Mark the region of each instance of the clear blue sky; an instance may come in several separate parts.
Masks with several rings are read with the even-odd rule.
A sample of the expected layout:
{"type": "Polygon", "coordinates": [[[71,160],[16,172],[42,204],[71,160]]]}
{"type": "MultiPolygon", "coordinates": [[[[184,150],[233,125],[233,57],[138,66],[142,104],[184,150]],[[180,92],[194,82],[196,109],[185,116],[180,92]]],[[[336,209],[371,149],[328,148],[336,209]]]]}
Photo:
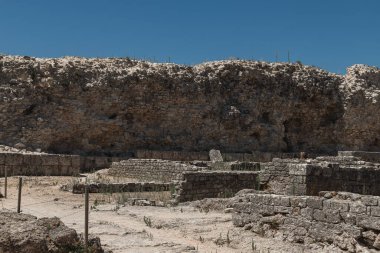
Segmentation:
{"type": "Polygon", "coordinates": [[[45,57],[57,57],[69,55],[89,57],[130,57],[155,59],[159,61],[167,61],[170,56],[172,62],[190,64],[233,57],[270,61],[275,61],[277,52],[280,61],[287,61],[287,53],[289,49],[292,61],[299,60],[306,64],[315,65],[333,72],[344,73],[347,66],[357,63],[380,66],[380,0],[228,0],[49,0],[0,0],[0,52],[6,54],[45,57]]]}

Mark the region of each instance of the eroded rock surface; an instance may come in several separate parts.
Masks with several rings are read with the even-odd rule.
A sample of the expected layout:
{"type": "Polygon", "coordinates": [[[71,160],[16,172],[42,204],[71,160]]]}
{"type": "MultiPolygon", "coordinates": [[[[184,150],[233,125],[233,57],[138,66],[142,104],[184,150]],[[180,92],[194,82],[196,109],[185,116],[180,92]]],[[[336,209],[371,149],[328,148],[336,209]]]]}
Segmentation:
{"type": "Polygon", "coordinates": [[[332,152],[343,149],[380,151],[380,119],[379,114],[380,72],[378,68],[356,65],[350,68],[345,76],[336,75],[317,68],[296,64],[243,61],[225,61],[205,63],[191,67],[172,64],[160,64],[124,59],[89,59],[70,57],[55,59],[42,59],[26,57],[0,56],[0,143],[14,147],[52,152],[79,153],[125,154],[129,150],[139,149],[207,151],[214,148],[227,152],[249,152],[255,150],[269,152],[332,152]]]}
{"type": "MultiPolygon", "coordinates": [[[[38,219],[32,215],[22,214],[12,212],[0,211],[0,252],[9,253],[17,252],[20,253],[58,253],[79,252],[79,250],[83,249],[83,245],[80,240],[75,230],[67,227],[57,218],[44,218],[38,219]]],[[[91,248],[90,252],[97,253],[103,252],[99,243],[91,248]]]]}

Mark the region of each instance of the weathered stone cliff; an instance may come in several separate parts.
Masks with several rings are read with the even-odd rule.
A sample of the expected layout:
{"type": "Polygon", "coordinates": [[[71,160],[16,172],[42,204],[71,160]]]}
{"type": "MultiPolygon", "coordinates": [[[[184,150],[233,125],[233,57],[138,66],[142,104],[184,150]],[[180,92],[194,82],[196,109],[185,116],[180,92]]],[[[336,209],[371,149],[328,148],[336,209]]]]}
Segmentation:
{"type": "Polygon", "coordinates": [[[0,144],[52,152],[69,153],[101,153],[114,155],[141,148],[164,150],[207,150],[215,148],[230,152],[271,151],[299,152],[333,152],[344,149],[380,150],[380,69],[357,64],[349,69],[347,75],[341,76],[312,67],[296,64],[243,61],[225,61],[205,63],[191,67],[172,64],[159,64],[125,59],[89,59],[69,57],[54,59],[42,59],[26,57],[0,56],[0,144]]]}

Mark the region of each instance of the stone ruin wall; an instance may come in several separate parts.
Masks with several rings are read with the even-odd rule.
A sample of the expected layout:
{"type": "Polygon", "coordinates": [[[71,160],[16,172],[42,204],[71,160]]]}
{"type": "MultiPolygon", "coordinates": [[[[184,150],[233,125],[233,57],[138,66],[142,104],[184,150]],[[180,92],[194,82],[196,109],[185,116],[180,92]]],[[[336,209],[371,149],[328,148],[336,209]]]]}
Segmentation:
{"type": "Polygon", "coordinates": [[[181,180],[183,173],[187,171],[197,171],[202,169],[202,168],[187,164],[179,162],[165,160],[153,159],[130,159],[126,160],[112,163],[111,167],[107,174],[115,177],[123,177],[135,179],[142,181],[169,182],[176,180],[181,180]]]}
{"type": "Polygon", "coordinates": [[[260,172],[260,189],[265,190],[269,192],[281,194],[287,193],[290,186],[289,164],[296,164],[302,162],[298,159],[282,159],[276,158],[271,162],[265,163],[261,163],[260,166],[261,171],[260,172]]]}
{"type": "Polygon", "coordinates": [[[97,170],[108,168],[110,168],[113,162],[119,162],[123,160],[127,160],[131,157],[117,157],[97,156],[80,156],[80,171],[83,172],[93,172],[97,170]]]}
{"type": "Polygon", "coordinates": [[[325,192],[321,197],[313,196],[291,196],[268,194],[258,192],[241,196],[239,198],[234,205],[233,222],[235,226],[243,227],[246,229],[267,237],[277,237],[283,240],[299,243],[309,244],[321,242],[335,245],[341,249],[351,252],[369,252],[367,251],[357,251],[357,246],[362,245],[367,249],[380,249],[380,197],[376,196],[366,196],[343,192],[325,192]]]}
{"type": "Polygon", "coordinates": [[[8,176],[15,176],[19,175],[26,176],[70,176],[79,175],[80,171],[80,157],[76,155],[61,155],[39,154],[32,154],[10,153],[0,153],[0,177],[4,177],[6,169],[8,176]]]}
{"type": "Polygon", "coordinates": [[[134,157],[138,158],[139,159],[160,159],[164,160],[181,161],[193,161],[197,160],[202,161],[208,161],[209,159],[209,153],[207,152],[198,152],[176,151],[169,151],[149,150],[138,150],[134,153],[134,157]]]}
{"type": "Polygon", "coordinates": [[[321,191],[344,191],[362,194],[375,195],[380,196],[380,187],[378,183],[380,179],[380,163],[367,162],[359,159],[367,157],[372,161],[380,159],[380,152],[369,152],[371,153],[360,152],[361,157],[347,156],[353,153],[347,152],[335,157],[318,157],[315,159],[275,159],[271,162],[265,163],[260,163],[260,188],[269,192],[278,194],[301,195],[317,195],[321,191]]]}
{"type": "Polygon", "coordinates": [[[180,202],[199,200],[206,198],[221,198],[232,197],[239,191],[245,189],[257,189],[259,184],[258,172],[228,171],[199,171],[195,172],[186,172],[182,174],[181,180],[176,187],[176,194],[175,201],[180,202]]]}
{"type": "Polygon", "coordinates": [[[380,108],[379,95],[380,71],[376,68],[359,65],[352,66],[344,76],[334,74],[312,67],[296,64],[243,61],[225,61],[205,63],[191,67],[172,64],[159,64],[118,58],[112,59],[89,59],[69,57],[54,59],[42,59],[27,57],[0,56],[0,144],[47,152],[110,156],[125,156],[128,152],[140,149],[186,151],[207,151],[213,148],[226,152],[250,153],[254,151],[267,152],[283,152],[334,153],[339,150],[365,150],[380,151],[380,117],[376,117],[380,108]]]}
{"type": "Polygon", "coordinates": [[[290,183],[290,187],[288,187],[288,193],[292,195],[316,195],[321,191],[345,191],[354,193],[358,193],[366,195],[373,195],[380,196],[380,164],[373,166],[366,165],[364,162],[359,162],[361,163],[352,166],[333,163],[319,165],[309,164],[289,164],[290,183]]]}
{"type": "MultiPolygon", "coordinates": [[[[257,189],[259,186],[259,171],[240,171],[241,164],[233,164],[236,170],[224,171],[212,170],[208,167],[201,167],[183,163],[166,160],[150,159],[131,159],[119,162],[114,162],[108,172],[108,175],[116,177],[124,177],[142,181],[156,182],[151,185],[158,185],[161,181],[167,188],[169,183],[175,185],[176,190],[174,202],[181,202],[197,200],[205,198],[226,197],[232,197],[234,194],[243,189],[257,189]]],[[[132,191],[139,188],[138,183],[133,183],[126,185],[111,184],[103,185],[101,184],[93,186],[95,191],[102,188],[107,189],[107,187],[126,189],[125,191],[132,191]]],[[[254,163],[251,169],[256,169],[258,164],[254,163]]]]}
{"type": "Polygon", "coordinates": [[[170,191],[174,189],[174,185],[170,183],[166,183],[144,182],[131,182],[127,183],[89,183],[91,184],[82,183],[74,184],[72,188],[72,194],[81,194],[85,193],[85,188],[88,187],[89,193],[109,193],[132,192],[153,192],[170,191]]]}
{"type": "Polygon", "coordinates": [[[341,157],[353,157],[363,161],[371,162],[376,163],[380,163],[380,152],[374,152],[356,151],[338,151],[338,156],[341,157]]]}

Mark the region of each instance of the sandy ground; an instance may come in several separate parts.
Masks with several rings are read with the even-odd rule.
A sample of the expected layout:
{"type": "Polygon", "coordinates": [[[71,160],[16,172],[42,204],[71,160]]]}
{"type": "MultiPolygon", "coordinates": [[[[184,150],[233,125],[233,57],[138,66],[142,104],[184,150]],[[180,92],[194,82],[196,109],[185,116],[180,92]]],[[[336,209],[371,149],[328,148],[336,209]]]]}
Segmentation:
{"type": "MultiPolygon", "coordinates": [[[[206,213],[190,206],[168,207],[134,206],[117,204],[114,200],[118,198],[116,194],[90,194],[90,207],[91,205],[89,228],[90,233],[99,237],[105,249],[118,253],[125,252],[141,253],[154,252],[208,252],[212,253],[235,252],[314,252],[310,249],[306,250],[299,245],[287,243],[271,238],[262,238],[249,231],[234,227],[229,213],[211,211],[206,213]]],[[[77,195],[60,190],[60,186],[73,181],[71,177],[24,177],[24,183],[22,189],[22,203],[21,208],[22,212],[34,215],[38,217],[59,217],[68,226],[73,228],[82,234],[84,226],[84,195],[77,195]]],[[[16,211],[17,203],[17,178],[8,178],[8,199],[1,199],[1,208],[16,211]]],[[[2,194],[4,179],[0,182],[2,194]]]]}

